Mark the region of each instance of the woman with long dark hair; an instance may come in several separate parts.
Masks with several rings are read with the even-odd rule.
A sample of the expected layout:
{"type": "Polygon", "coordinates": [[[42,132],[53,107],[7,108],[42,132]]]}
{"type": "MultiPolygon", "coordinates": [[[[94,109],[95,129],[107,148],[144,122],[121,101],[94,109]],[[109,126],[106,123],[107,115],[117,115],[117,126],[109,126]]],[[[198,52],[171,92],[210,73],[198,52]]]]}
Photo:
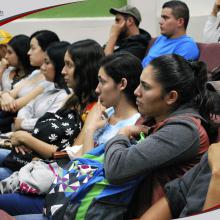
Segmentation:
{"type": "Polygon", "coordinates": [[[3,91],[8,91],[12,89],[15,83],[22,79],[23,78],[27,77],[34,69],[30,64],[28,55],[27,54],[30,48],[30,39],[28,36],[24,35],[17,35],[10,40],[7,45],[7,51],[5,56],[6,57],[2,59],[0,72],[2,88],[3,91]]]}

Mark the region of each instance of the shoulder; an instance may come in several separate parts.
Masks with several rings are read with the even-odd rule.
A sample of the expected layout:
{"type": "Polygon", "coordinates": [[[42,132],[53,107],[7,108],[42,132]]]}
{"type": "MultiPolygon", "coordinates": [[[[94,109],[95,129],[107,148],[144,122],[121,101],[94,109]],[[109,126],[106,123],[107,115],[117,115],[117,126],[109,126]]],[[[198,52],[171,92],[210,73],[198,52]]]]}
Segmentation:
{"type": "MultiPolygon", "coordinates": [[[[177,115],[172,117],[171,117],[159,123],[155,126],[156,130],[166,130],[172,133],[173,132],[176,134],[181,135],[179,136],[184,135],[179,131],[183,131],[188,132],[197,136],[199,135],[199,129],[201,125],[201,123],[200,119],[193,116],[181,115],[177,115]]],[[[184,136],[186,134],[185,132],[184,136]]]]}
{"type": "Polygon", "coordinates": [[[161,35],[157,37],[153,45],[165,40],[167,40],[167,38],[165,36],[161,35]]]}
{"type": "Polygon", "coordinates": [[[150,33],[145,30],[140,28],[139,31],[139,35],[138,36],[148,40],[151,40],[151,36],[150,33]]]}
{"type": "Polygon", "coordinates": [[[185,42],[193,45],[197,43],[195,41],[192,37],[185,35],[187,36],[185,36],[180,40],[183,42],[185,42]]]}
{"type": "Polygon", "coordinates": [[[38,69],[37,69],[33,71],[32,72],[27,78],[27,79],[31,79],[36,76],[37,76],[42,72],[38,69]]]}
{"type": "Polygon", "coordinates": [[[185,36],[182,38],[178,40],[180,41],[176,42],[176,47],[174,53],[176,52],[177,54],[181,55],[186,59],[193,59],[193,60],[198,58],[199,54],[199,49],[197,44],[192,38],[188,36],[185,36]]]}
{"type": "Polygon", "coordinates": [[[45,92],[46,91],[53,90],[54,88],[54,83],[52,82],[50,82],[46,80],[41,80],[39,84],[39,86],[43,88],[45,92]]]}
{"type": "Polygon", "coordinates": [[[198,124],[201,123],[201,120],[199,116],[189,115],[185,114],[187,115],[181,114],[183,115],[179,114],[181,115],[176,115],[169,118],[168,118],[161,123],[165,125],[168,124],[174,124],[178,123],[183,124],[189,124],[193,126],[193,127],[197,127],[198,124]]]}
{"type": "Polygon", "coordinates": [[[64,98],[65,100],[68,96],[67,91],[66,93],[65,89],[62,89],[56,93],[56,99],[59,100],[64,101],[64,98]]]}

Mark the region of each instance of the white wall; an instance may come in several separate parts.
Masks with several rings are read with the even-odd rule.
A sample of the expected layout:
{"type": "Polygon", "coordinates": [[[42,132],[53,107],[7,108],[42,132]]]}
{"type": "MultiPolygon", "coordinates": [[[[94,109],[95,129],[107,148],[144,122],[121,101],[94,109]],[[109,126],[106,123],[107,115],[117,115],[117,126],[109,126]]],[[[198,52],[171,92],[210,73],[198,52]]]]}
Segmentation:
{"type": "Polygon", "coordinates": [[[59,36],[61,40],[65,40],[70,42],[74,42],[78,40],[89,38],[97,40],[99,43],[104,44],[108,37],[109,29],[114,20],[112,16],[107,18],[90,18],[78,19],[80,18],[72,19],[22,19],[16,20],[3,26],[3,28],[7,30],[14,35],[22,33],[29,35],[38,30],[44,29],[48,29],[56,32],[59,36]]]}
{"type": "MultiPolygon", "coordinates": [[[[108,38],[109,30],[111,25],[114,21],[114,17],[110,17],[106,18],[86,18],[78,19],[80,18],[72,19],[20,19],[12,22],[3,26],[2,28],[7,30],[13,34],[13,35],[23,33],[29,35],[37,30],[44,29],[48,29],[53,30],[58,33],[58,34],[62,40],[66,40],[70,42],[73,42],[81,39],[90,38],[97,40],[99,43],[104,44],[108,38]]],[[[191,16],[188,29],[188,34],[193,37],[197,41],[202,41],[202,30],[207,17],[210,13],[215,0],[184,0],[190,8],[190,12],[191,16]]],[[[149,31],[152,36],[157,36],[160,32],[158,22],[160,17],[161,9],[162,4],[167,0],[128,0],[128,3],[137,7],[141,12],[143,20],[141,24],[141,27],[149,31]]]]}

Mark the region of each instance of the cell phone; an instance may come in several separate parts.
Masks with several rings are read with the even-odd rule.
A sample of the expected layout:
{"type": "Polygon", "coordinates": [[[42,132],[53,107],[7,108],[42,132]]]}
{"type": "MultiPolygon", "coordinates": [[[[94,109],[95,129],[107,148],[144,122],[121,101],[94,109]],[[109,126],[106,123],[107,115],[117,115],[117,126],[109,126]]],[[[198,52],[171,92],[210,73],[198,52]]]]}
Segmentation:
{"type": "Polygon", "coordinates": [[[105,112],[103,112],[102,116],[101,116],[103,120],[109,119],[108,118],[108,114],[105,112]]]}

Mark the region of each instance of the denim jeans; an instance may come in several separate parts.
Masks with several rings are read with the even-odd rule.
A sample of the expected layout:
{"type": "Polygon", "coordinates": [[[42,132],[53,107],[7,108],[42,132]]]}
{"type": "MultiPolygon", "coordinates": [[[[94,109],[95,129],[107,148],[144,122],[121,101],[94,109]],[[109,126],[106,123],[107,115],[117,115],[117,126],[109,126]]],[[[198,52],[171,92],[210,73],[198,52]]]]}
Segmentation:
{"type": "Polygon", "coordinates": [[[14,193],[12,194],[4,194],[0,195],[0,209],[4,210],[5,211],[9,214],[14,216],[18,215],[35,214],[39,214],[43,213],[44,196],[39,196],[33,195],[35,196],[30,195],[26,195],[19,193],[14,193]]]}
{"type": "Polygon", "coordinates": [[[10,176],[13,172],[13,171],[6,167],[4,167],[3,168],[2,163],[7,156],[11,151],[6,149],[0,149],[0,181],[10,176]]]}

